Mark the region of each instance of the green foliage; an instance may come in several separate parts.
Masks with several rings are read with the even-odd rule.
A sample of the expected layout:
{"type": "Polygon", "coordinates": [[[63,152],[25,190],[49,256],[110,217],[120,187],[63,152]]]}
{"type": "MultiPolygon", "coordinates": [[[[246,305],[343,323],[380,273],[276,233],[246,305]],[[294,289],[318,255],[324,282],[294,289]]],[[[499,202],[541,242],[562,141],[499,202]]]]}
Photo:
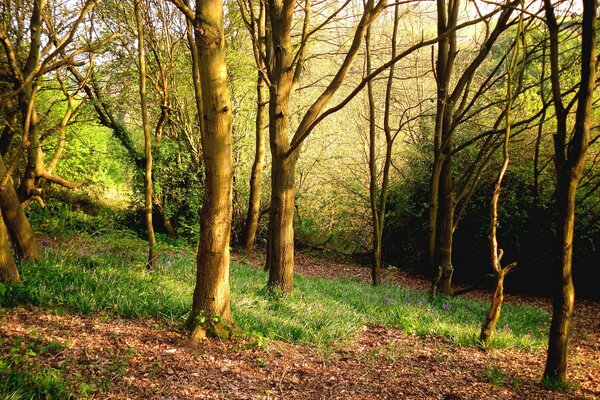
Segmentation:
{"type": "MultiPolygon", "coordinates": [[[[515,166],[506,173],[499,203],[499,222],[498,240],[503,251],[505,262],[517,261],[520,267],[509,275],[506,282],[507,289],[544,294],[550,293],[549,279],[538,279],[548,274],[548,267],[558,259],[556,242],[557,238],[556,209],[553,194],[553,182],[551,174],[544,174],[540,181],[540,193],[534,196],[530,173],[527,169],[515,166]]],[[[384,258],[395,265],[404,265],[410,268],[428,268],[426,251],[429,190],[429,172],[426,162],[415,162],[411,178],[401,182],[391,188],[386,216],[383,251],[384,258]]],[[[489,261],[489,206],[494,184],[492,180],[485,180],[473,195],[466,207],[453,238],[453,263],[455,267],[454,277],[460,281],[474,281],[491,272],[489,261]]],[[[597,297],[598,293],[593,283],[597,281],[598,273],[595,261],[600,253],[600,221],[591,208],[593,201],[578,202],[577,213],[577,222],[574,241],[574,277],[579,296],[597,297]]]]}
{"type": "Polygon", "coordinates": [[[38,365],[36,358],[49,355],[57,354],[72,344],[68,342],[59,342],[55,340],[49,340],[41,336],[18,336],[14,338],[0,338],[0,346],[4,350],[0,356],[0,399],[67,399],[76,398],[72,390],[71,385],[60,369],[38,365]]]}
{"type": "Polygon", "coordinates": [[[550,390],[565,393],[570,393],[573,389],[577,389],[577,384],[573,382],[563,382],[559,380],[555,379],[551,379],[545,376],[542,380],[542,385],[546,388],[550,390]]]}
{"type": "Polygon", "coordinates": [[[495,366],[487,366],[485,370],[485,374],[488,382],[494,386],[500,386],[504,384],[507,379],[507,375],[499,367],[495,366]]]}

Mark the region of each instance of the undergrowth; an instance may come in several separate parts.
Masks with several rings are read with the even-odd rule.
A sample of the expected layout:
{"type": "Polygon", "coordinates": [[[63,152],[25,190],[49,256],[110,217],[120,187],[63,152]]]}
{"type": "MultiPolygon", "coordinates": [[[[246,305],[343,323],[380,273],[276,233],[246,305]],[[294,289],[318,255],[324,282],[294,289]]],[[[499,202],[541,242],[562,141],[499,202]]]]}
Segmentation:
{"type": "MultiPolygon", "coordinates": [[[[265,289],[266,273],[250,266],[233,264],[231,272],[232,294],[232,311],[236,323],[247,332],[267,338],[327,347],[351,340],[365,325],[378,324],[398,328],[408,334],[442,336],[457,345],[477,345],[477,336],[489,304],[465,299],[439,297],[432,301],[427,294],[392,285],[375,287],[350,279],[325,279],[296,276],[293,294],[285,296],[277,295],[265,289]]],[[[184,323],[190,309],[195,275],[195,258],[191,249],[184,246],[161,246],[157,270],[148,273],[145,267],[145,243],[134,235],[121,232],[81,237],[53,243],[53,248],[46,248],[40,261],[20,266],[24,285],[4,288],[0,295],[0,306],[11,307],[25,303],[50,308],[58,312],[74,309],[86,314],[111,313],[129,318],[156,318],[174,324],[184,323]]],[[[549,315],[534,307],[506,305],[492,344],[494,348],[517,347],[532,349],[544,346],[549,315]]]]}

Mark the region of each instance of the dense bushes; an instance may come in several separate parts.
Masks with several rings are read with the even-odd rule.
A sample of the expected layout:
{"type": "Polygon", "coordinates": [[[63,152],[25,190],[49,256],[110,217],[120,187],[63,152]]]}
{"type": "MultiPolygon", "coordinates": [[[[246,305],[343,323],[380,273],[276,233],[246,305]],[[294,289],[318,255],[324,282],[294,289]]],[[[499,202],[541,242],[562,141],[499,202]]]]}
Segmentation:
{"type": "MultiPolygon", "coordinates": [[[[505,250],[504,262],[518,261],[519,267],[507,277],[506,285],[509,290],[547,295],[552,289],[550,284],[555,280],[552,274],[558,255],[556,243],[556,211],[551,182],[547,182],[546,189],[537,196],[533,193],[530,176],[516,169],[509,172],[504,181],[499,209],[500,224],[498,233],[499,245],[505,250]]],[[[426,251],[429,184],[426,174],[416,172],[413,178],[398,183],[392,188],[389,199],[384,236],[384,257],[388,263],[421,270],[429,274],[426,251]]],[[[483,275],[491,273],[488,242],[489,226],[489,205],[493,188],[493,181],[483,183],[468,203],[454,235],[453,261],[456,281],[471,282],[478,281],[483,275]]],[[[600,259],[600,222],[595,214],[589,211],[591,205],[589,201],[579,203],[574,244],[574,276],[577,295],[581,297],[600,298],[595,284],[600,278],[600,271],[597,264],[600,259]]]]}

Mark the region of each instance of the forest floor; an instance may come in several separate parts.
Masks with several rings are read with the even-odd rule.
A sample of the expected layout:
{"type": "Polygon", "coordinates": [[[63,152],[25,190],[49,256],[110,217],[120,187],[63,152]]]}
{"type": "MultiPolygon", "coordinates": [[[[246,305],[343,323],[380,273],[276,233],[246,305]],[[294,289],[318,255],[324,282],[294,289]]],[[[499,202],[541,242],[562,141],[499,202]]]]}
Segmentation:
{"type": "MultiPolygon", "coordinates": [[[[237,339],[227,342],[208,340],[200,345],[191,345],[184,334],[157,319],[126,319],[105,313],[86,315],[27,306],[0,309],[0,345],[12,344],[12,351],[23,353],[24,357],[33,357],[39,365],[60,369],[68,381],[77,382],[79,395],[107,399],[367,399],[545,399],[600,398],[600,303],[581,301],[576,305],[569,359],[569,379],[574,383],[569,392],[549,390],[540,383],[545,357],[544,349],[494,349],[484,352],[474,347],[458,346],[447,338],[407,334],[399,330],[379,325],[366,325],[350,343],[328,351],[312,346],[255,338],[237,339]]],[[[355,264],[337,263],[299,252],[296,258],[296,272],[311,277],[369,279],[369,268],[355,264]]],[[[428,290],[429,282],[398,270],[384,271],[386,281],[420,290],[428,290]]],[[[530,296],[507,295],[506,302],[531,304],[549,310],[549,300],[530,296]]],[[[260,269],[261,254],[250,257],[234,253],[233,261],[249,262],[260,269]]],[[[487,300],[490,295],[482,290],[468,293],[469,298],[487,300]]]]}

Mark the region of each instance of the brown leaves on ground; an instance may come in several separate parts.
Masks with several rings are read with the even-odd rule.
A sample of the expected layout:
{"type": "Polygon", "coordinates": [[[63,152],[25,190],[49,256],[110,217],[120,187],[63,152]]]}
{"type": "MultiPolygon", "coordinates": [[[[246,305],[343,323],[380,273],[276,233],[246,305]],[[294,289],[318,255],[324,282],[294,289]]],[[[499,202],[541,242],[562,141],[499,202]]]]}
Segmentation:
{"type": "MultiPolygon", "coordinates": [[[[456,347],[442,338],[408,336],[394,329],[377,326],[367,326],[357,340],[343,349],[334,351],[272,341],[263,346],[249,339],[228,342],[206,341],[200,346],[192,346],[184,335],[150,320],[132,320],[72,315],[60,316],[38,309],[14,308],[0,318],[0,345],[4,346],[19,335],[27,340],[70,341],[69,346],[57,354],[36,357],[39,364],[61,368],[70,381],[87,383],[100,389],[95,398],[112,399],[392,399],[547,399],[600,398],[600,335],[597,318],[600,313],[599,303],[584,302],[577,303],[570,357],[570,379],[579,384],[571,394],[552,392],[542,387],[540,383],[545,357],[544,351],[531,352],[512,349],[483,352],[474,348],[456,347]]],[[[298,259],[298,271],[313,276],[368,276],[369,269],[355,265],[335,265],[300,255],[298,259]]],[[[387,271],[388,278],[414,288],[422,289],[428,286],[427,282],[398,271],[387,271]]],[[[508,302],[532,302],[548,308],[547,300],[509,295],[508,302]]],[[[477,292],[469,296],[487,298],[487,293],[477,292]]]]}

